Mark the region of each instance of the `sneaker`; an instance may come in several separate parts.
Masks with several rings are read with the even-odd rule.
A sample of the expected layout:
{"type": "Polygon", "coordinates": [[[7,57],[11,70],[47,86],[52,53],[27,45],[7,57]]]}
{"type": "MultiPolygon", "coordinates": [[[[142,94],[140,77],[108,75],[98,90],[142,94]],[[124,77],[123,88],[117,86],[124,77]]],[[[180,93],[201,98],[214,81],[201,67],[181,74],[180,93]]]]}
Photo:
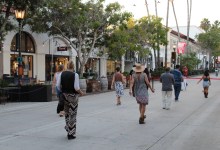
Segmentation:
{"type": "Polygon", "coordinates": [[[76,138],[76,136],[71,135],[67,135],[68,140],[71,140],[76,138]]]}

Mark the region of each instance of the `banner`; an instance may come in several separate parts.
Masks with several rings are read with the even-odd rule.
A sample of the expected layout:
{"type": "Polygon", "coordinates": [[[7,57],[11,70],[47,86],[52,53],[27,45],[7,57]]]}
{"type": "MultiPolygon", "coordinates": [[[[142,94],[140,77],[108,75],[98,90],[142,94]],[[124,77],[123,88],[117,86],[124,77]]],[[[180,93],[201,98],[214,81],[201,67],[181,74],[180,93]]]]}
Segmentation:
{"type": "Polygon", "coordinates": [[[185,49],[186,47],[186,43],[184,42],[178,42],[177,53],[180,54],[184,54],[185,49]]]}

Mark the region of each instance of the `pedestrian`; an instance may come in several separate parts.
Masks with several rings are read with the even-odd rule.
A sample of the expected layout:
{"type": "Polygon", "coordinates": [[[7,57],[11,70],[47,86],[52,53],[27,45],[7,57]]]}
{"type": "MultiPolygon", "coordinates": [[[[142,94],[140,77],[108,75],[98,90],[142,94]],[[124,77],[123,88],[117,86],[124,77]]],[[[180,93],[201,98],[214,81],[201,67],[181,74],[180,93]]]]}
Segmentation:
{"type": "Polygon", "coordinates": [[[218,68],[215,68],[215,72],[216,78],[218,76],[218,72],[219,72],[218,68]]]}
{"type": "Polygon", "coordinates": [[[116,93],[116,97],[117,97],[116,101],[116,105],[121,105],[121,98],[124,94],[124,93],[123,83],[125,83],[123,76],[120,71],[120,67],[118,67],[117,66],[116,71],[113,76],[112,81],[111,87],[113,90],[113,86],[114,86],[116,93]]]}
{"type": "Polygon", "coordinates": [[[61,75],[60,79],[58,81],[58,89],[61,89],[62,93],[62,95],[61,95],[64,101],[65,120],[66,123],[65,128],[67,132],[67,136],[70,141],[70,139],[74,139],[76,138],[75,133],[76,135],[76,118],[77,114],[78,104],[79,94],[81,97],[84,93],[80,90],[79,81],[79,75],[76,73],[74,73],[74,65],[73,61],[69,61],[67,65],[67,70],[62,72],[61,75]]]}
{"type": "Polygon", "coordinates": [[[211,84],[210,76],[209,75],[209,71],[207,70],[205,70],[204,74],[201,78],[197,83],[198,84],[202,79],[203,81],[203,87],[204,97],[207,98],[208,98],[208,93],[209,87],[211,84]]]}
{"type": "Polygon", "coordinates": [[[174,84],[174,89],[175,101],[178,102],[179,100],[179,96],[181,89],[181,82],[183,82],[182,72],[181,74],[180,69],[180,65],[176,65],[176,69],[172,70],[171,72],[174,76],[175,83],[174,84]]]}
{"type": "Polygon", "coordinates": [[[162,74],[160,78],[160,82],[162,83],[162,108],[168,110],[170,109],[172,100],[172,95],[173,87],[172,87],[174,84],[175,83],[173,74],[170,73],[170,69],[168,66],[165,70],[165,73],[162,74]]]}
{"type": "Polygon", "coordinates": [[[132,88],[134,84],[134,93],[136,100],[139,105],[139,109],[140,115],[139,120],[139,124],[143,124],[145,123],[144,120],[146,118],[145,114],[146,106],[147,104],[148,106],[149,96],[147,88],[147,85],[150,88],[153,93],[154,93],[154,88],[153,90],[150,84],[147,76],[146,73],[143,72],[145,68],[140,64],[138,63],[134,69],[134,73],[135,72],[132,76],[130,87],[129,94],[132,95],[133,95],[133,93],[132,88]]]}
{"type": "MultiPolygon", "coordinates": [[[[144,74],[145,72],[148,78],[149,84],[151,79],[150,77],[150,74],[147,67],[144,69],[144,74]]],[[[147,88],[148,90],[148,85],[147,88]]],[[[146,83],[146,85],[147,85],[147,84],[146,83]]]]}
{"type": "Polygon", "coordinates": [[[64,70],[64,66],[63,65],[59,65],[58,68],[58,69],[54,76],[53,80],[53,84],[52,93],[55,93],[56,91],[56,95],[58,99],[57,112],[61,118],[62,117],[64,116],[64,103],[61,101],[60,96],[61,92],[58,88],[58,81],[60,78],[60,76],[63,70],[64,70]]]}
{"type": "MultiPolygon", "coordinates": [[[[135,73],[133,69],[137,66],[135,65],[133,65],[132,69],[130,71],[129,75],[130,79],[129,77],[129,82],[131,85],[132,75],[135,73]]],[[[135,97],[134,92],[134,86],[133,84],[132,91],[133,95],[131,96],[135,97]]]]}

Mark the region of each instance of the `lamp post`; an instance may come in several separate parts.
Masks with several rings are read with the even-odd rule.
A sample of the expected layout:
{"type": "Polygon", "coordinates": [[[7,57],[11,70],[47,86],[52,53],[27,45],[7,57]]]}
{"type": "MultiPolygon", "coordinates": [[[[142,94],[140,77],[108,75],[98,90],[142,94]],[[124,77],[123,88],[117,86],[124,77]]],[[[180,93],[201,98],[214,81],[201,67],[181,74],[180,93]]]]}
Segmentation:
{"type": "Polygon", "coordinates": [[[175,69],[176,63],[176,45],[173,45],[172,59],[172,63],[173,63],[175,69]]]}
{"type": "Polygon", "coordinates": [[[24,18],[25,12],[25,10],[21,9],[16,9],[15,11],[15,15],[17,20],[19,24],[19,38],[17,39],[18,41],[18,49],[19,55],[17,61],[18,59],[18,79],[19,77],[18,82],[18,84],[21,85],[21,84],[20,80],[23,73],[22,63],[21,50],[21,31],[22,25],[21,27],[21,22],[24,18]]]}

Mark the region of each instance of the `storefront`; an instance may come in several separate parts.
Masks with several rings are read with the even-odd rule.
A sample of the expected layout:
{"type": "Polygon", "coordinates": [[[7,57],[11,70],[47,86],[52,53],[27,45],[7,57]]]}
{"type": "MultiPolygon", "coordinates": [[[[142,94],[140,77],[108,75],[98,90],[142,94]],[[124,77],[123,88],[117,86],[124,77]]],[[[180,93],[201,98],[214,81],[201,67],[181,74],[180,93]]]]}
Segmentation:
{"type": "Polygon", "coordinates": [[[0,57],[0,77],[10,77],[10,79],[15,79],[16,84],[17,82],[19,73],[23,76],[20,78],[24,78],[28,80],[31,79],[38,81],[51,81],[55,72],[57,71],[57,67],[62,63],[66,69],[67,64],[70,59],[74,61],[76,56],[76,53],[73,48],[71,48],[69,44],[66,40],[61,37],[55,36],[48,37],[46,33],[44,34],[30,33],[28,26],[24,26],[23,30],[20,37],[16,31],[9,32],[6,36],[1,50],[0,57]],[[21,63],[21,67],[22,68],[18,69],[19,60],[21,63]],[[19,42],[18,38],[21,38],[20,43],[20,49],[18,41],[19,42]],[[20,57],[18,56],[20,52],[20,57]]]}
{"type": "Polygon", "coordinates": [[[95,79],[96,77],[100,76],[100,58],[89,58],[86,64],[85,65],[84,70],[85,68],[84,73],[85,71],[84,76],[84,77],[93,76],[94,76],[95,79]]]}
{"type": "MultiPolygon", "coordinates": [[[[33,55],[35,52],[35,47],[34,42],[32,38],[28,33],[24,32],[22,32],[21,37],[21,45],[20,50],[22,54],[21,55],[22,68],[21,71],[22,76],[25,77],[33,78],[33,55]]],[[[13,76],[17,77],[18,75],[18,60],[19,56],[18,54],[19,50],[18,46],[19,44],[17,38],[19,38],[18,32],[13,38],[11,42],[10,49],[11,52],[10,57],[10,75],[13,76]]]]}
{"type": "Polygon", "coordinates": [[[121,67],[121,62],[119,61],[107,60],[107,75],[110,75],[114,74],[114,73],[116,69],[116,67],[121,67]]]}
{"type": "MultiPolygon", "coordinates": [[[[22,55],[22,75],[25,77],[33,78],[33,56],[31,55],[22,55]]],[[[17,77],[18,75],[18,55],[16,54],[11,54],[10,59],[10,75],[13,76],[17,77]]]]}
{"type": "Polygon", "coordinates": [[[47,53],[46,57],[45,68],[46,75],[45,76],[46,81],[52,81],[53,79],[54,74],[57,72],[59,64],[60,65],[64,65],[64,69],[68,68],[67,67],[67,64],[69,60],[69,57],[67,56],[49,55],[47,53]]]}

